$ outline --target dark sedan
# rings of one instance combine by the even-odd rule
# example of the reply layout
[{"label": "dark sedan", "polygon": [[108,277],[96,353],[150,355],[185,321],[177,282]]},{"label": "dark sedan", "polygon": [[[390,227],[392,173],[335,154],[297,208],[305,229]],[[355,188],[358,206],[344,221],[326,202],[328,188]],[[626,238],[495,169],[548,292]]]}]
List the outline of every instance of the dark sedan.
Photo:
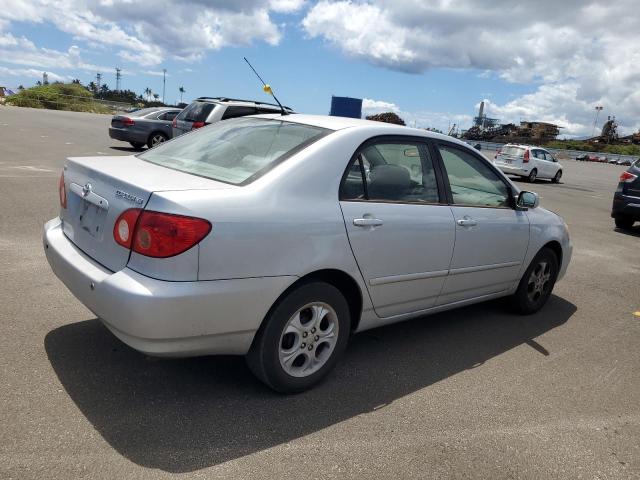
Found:
[{"label": "dark sedan", "polygon": [[633,225],[635,221],[640,221],[640,160],[638,160],[630,168],[621,174],[618,185],[614,197],[611,216],[614,218],[616,226],[622,229],[630,229]]},{"label": "dark sedan", "polygon": [[133,147],[138,149],[142,148],[145,144],[150,148],[173,137],[172,130],[172,121],[182,109],[175,108],[154,107],[137,110],[133,112],[120,115],[113,116],[109,130],[110,137],[114,139],[129,142]]}]

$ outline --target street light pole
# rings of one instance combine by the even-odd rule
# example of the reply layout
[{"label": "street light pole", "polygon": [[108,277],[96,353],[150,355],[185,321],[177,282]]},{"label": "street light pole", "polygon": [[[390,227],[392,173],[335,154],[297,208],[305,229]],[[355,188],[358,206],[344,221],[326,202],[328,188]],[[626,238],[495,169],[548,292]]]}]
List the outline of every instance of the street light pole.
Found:
[{"label": "street light pole", "polygon": [[166,78],[166,69],[163,69],[163,94],[162,98],[163,100],[163,104],[167,104],[165,102],[165,96]]},{"label": "street light pole", "polygon": [[594,137],[598,118],[600,111],[604,109],[603,108],[602,106],[597,106],[595,107],[596,113],[592,134],[592,137]]}]

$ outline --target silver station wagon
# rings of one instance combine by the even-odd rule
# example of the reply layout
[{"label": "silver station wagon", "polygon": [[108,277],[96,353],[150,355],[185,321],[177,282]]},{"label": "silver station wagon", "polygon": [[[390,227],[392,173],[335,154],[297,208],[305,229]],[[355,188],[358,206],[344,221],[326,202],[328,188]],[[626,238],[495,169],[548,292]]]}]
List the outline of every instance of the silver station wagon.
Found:
[{"label": "silver station wagon", "polygon": [[519,190],[492,163],[467,145],[452,138],[416,129],[354,119],[293,114],[256,116],[229,120],[190,133],[135,156],[68,158],[59,183],[60,215],[45,225],[43,240],[47,258],[55,274],[121,341],[146,354],[160,356],[191,356],[213,354],[244,354],[257,377],[278,392],[296,392],[312,387],[333,368],[354,332],[498,297],[510,296],[517,311],[526,314],[538,311],[549,297],[556,281],[564,275],[573,252],[565,223],[559,216],[538,206],[537,194]]}]

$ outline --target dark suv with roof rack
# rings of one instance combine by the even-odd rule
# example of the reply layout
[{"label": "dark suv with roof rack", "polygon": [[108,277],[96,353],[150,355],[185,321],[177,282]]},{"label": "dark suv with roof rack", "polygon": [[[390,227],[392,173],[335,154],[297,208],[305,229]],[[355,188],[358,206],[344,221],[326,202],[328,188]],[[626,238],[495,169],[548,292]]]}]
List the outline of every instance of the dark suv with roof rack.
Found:
[{"label": "dark suv with roof rack", "polygon": [[640,221],[640,159],[637,159],[631,167],[620,175],[619,183],[614,196],[611,215],[614,218],[616,227],[623,229],[630,229],[633,225],[635,221]]},{"label": "dark suv with roof rack", "polygon": [[[281,109],[278,105],[249,100],[243,100],[224,97],[200,97],[187,106],[173,121],[173,136],[175,137],[206,125],[230,118],[242,117],[247,115],[280,113]],[[287,113],[293,113],[293,110],[288,107],[283,107]]]}]

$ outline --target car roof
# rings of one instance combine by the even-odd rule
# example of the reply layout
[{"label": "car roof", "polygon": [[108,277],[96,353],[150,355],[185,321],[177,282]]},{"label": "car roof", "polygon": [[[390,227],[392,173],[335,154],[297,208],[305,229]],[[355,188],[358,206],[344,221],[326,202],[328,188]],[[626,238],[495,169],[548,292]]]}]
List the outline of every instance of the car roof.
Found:
[{"label": "car roof", "polygon": [[[272,103],[250,100],[236,99],[225,97],[199,97],[193,101],[204,102],[222,104],[230,106],[259,106],[265,108],[276,110],[280,111],[280,106]],[[289,111],[294,112],[291,108],[287,106],[282,107]]]},{"label": "car roof", "polygon": [[453,137],[422,129],[413,128],[394,124],[363,119],[345,117],[321,115],[299,114],[289,114],[285,116],[278,114],[264,114],[260,115],[253,115],[250,117],[273,119],[309,125],[335,131],[350,128],[369,128],[379,130],[388,130],[384,134],[395,135],[420,136],[445,140],[463,145],[469,148],[469,145]]},{"label": "car roof", "polygon": [[503,146],[505,147],[509,147],[507,146],[514,147],[523,148],[534,149],[538,149],[546,151],[548,150],[546,148],[534,145],[522,144],[510,143],[508,143]]}]

